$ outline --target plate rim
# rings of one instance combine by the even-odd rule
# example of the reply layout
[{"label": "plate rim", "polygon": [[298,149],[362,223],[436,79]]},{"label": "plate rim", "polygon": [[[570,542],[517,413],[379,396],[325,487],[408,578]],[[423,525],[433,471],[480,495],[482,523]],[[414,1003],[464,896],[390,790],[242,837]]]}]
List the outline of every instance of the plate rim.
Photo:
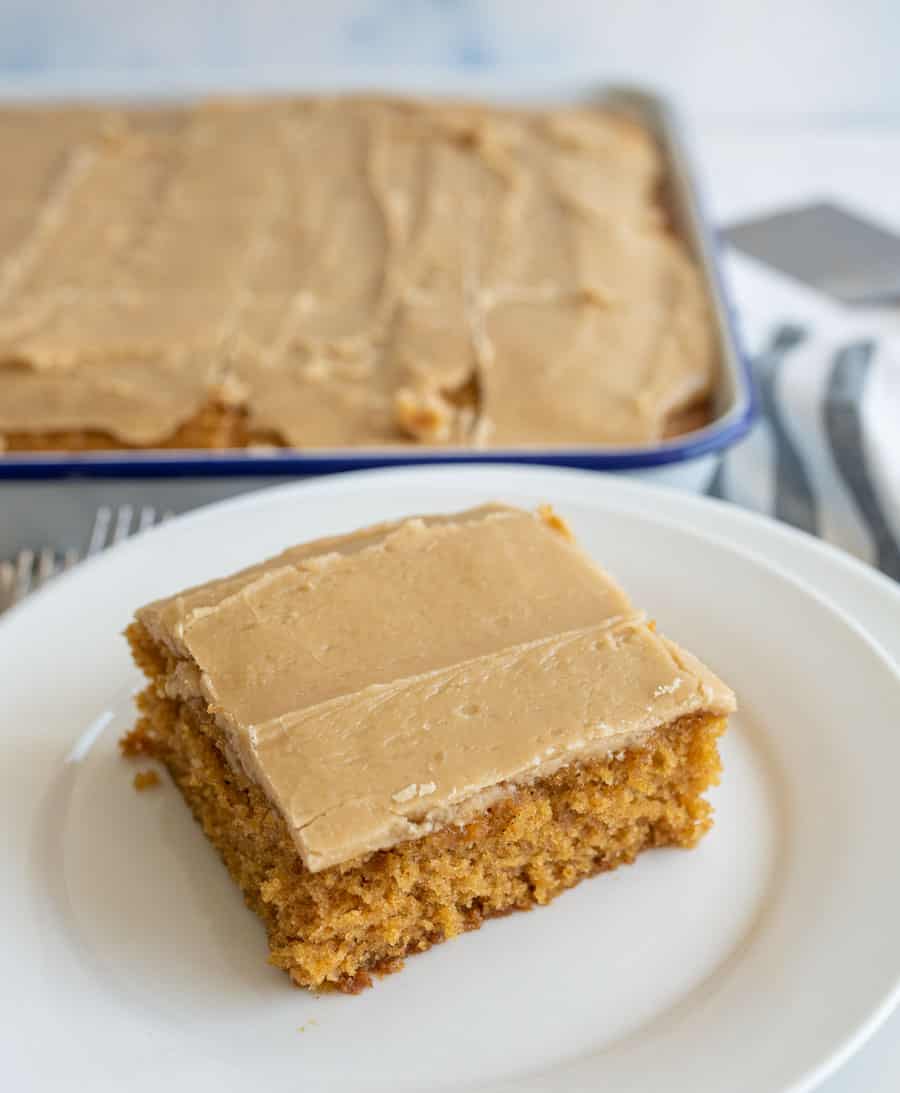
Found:
[{"label": "plate rim", "polygon": [[[329,490],[333,483],[387,477],[406,478],[440,476],[460,479],[503,473],[529,481],[546,478],[548,483],[569,481],[593,482],[620,494],[627,504],[629,495],[670,501],[675,497],[688,509],[698,513],[711,509],[744,526],[764,525],[769,533],[792,545],[814,553],[887,595],[900,611],[900,584],[855,556],[828,542],[776,519],[768,514],[743,507],[726,500],[686,491],[626,475],[568,467],[540,466],[498,461],[494,463],[458,466],[452,464],[410,465],[355,469],[322,476],[312,476],[268,485],[230,497],[213,500],[174,517],[164,525],[149,529],[149,533],[156,534],[165,526],[185,526],[188,522],[203,518],[212,510],[251,507],[262,497],[282,492]],[[10,621],[35,600],[108,555],[110,549],[129,550],[136,540],[135,536],[96,555],[84,558],[72,569],[55,578],[52,587],[44,586],[0,615],[0,636]],[[855,626],[855,621],[840,604],[833,603],[826,593],[820,593],[804,579],[795,575],[752,548],[723,540],[728,547],[754,555],[766,565],[779,569],[787,579],[810,588]],[[898,658],[886,650],[878,639],[866,633],[866,637],[892,662],[898,663]],[[673,525],[689,531],[695,530],[681,518],[664,517]]]}]

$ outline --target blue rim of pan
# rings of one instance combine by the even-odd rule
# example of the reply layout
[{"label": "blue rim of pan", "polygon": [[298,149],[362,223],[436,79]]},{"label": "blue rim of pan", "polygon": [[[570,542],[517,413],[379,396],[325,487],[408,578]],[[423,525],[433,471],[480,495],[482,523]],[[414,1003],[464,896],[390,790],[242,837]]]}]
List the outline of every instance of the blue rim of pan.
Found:
[{"label": "blue rim of pan", "polygon": [[69,477],[97,478],[204,477],[281,475],[310,476],[381,467],[417,465],[513,463],[565,467],[602,471],[621,471],[659,468],[722,452],[745,436],[757,417],[758,403],[748,357],[741,346],[735,313],[722,273],[718,241],[702,216],[702,241],[709,259],[706,264],[718,316],[725,357],[721,366],[729,371],[734,389],[732,404],[726,412],[701,429],[653,446],[634,448],[512,449],[485,451],[454,451],[402,449],[319,451],[278,450],[170,451],[96,451],[81,453],[0,453],[0,481],[51,479]]},{"label": "blue rim of pan", "polygon": [[724,451],[747,433],[755,417],[755,401],[748,379],[747,396],[741,408],[700,431],[652,448],[599,450],[593,448],[545,451],[500,450],[488,452],[420,452],[393,451],[369,452],[226,451],[219,453],[173,451],[170,455],[159,452],[95,452],[57,456],[52,453],[0,456],[0,480],[47,479],[74,476],[95,478],[112,477],[215,477],[231,475],[318,475],[377,467],[441,464],[513,463],[567,467],[604,471],[636,470],[665,466]]},{"label": "blue rim of pan", "polygon": [[[600,471],[618,471],[659,468],[722,452],[745,436],[757,417],[757,400],[748,359],[739,346],[733,311],[727,306],[727,334],[735,398],[729,410],[704,428],[653,446],[634,448],[512,449],[485,451],[421,451],[400,449],[323,451],[274,450],[227,450],[216,452],[206,450],[98,451],[79,453],[0,453],[0,480],[37,480],[78,476],[87,478],[216,477],[235,475],[319,475],[378,467],[444,464],[512,463],[568,467]],[[716,286],[720,301],[728,299],[720,277]]]}]

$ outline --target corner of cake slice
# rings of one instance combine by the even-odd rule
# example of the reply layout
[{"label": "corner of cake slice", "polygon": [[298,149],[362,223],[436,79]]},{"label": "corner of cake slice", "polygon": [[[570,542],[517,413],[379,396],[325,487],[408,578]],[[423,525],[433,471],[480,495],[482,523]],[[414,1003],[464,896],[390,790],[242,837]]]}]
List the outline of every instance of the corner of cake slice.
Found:
[{"label": "corner of cake slice", "polygon": [[140,715],[122,750],[160,757],[268,933],[272,961],[301,986],[356,992],[412,954],[481,924],[486,918],[545,903],[584,878],[629,862],[647,847],[693,846],[710,825],[710,806],[701,795],[720,775],[717,740],[736,704],[732,692],[695,658],[658,633],[610,577],[579,549],[565,522],[547,506],[534,513],[493,503],[453,515],[412,518],[300,545],[254,567],[142,607],[127,633],[136,660],[151,681],[138,700]]}]

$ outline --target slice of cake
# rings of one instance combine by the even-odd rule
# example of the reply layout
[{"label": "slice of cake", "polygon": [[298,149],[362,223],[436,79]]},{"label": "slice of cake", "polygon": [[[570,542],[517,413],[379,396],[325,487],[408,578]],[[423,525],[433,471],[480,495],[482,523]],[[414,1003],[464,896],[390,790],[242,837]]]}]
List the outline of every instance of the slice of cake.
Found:
[{"label": "slice of cake", "polygon": [[494,503],[454,515],[407,519],[297,546],[264,563],[143,607],[127,632],[136,660],[152,681],[139,698],[141,718],[122,744],[126,753],[159,756],[268,932],[272,960],[302,986],[358,991],[379,974],[399,969],[404,957],[480,925],[486,918],[544,903],[587,876],[631,861],[646,847],[693,846],[710,825],[710,806],[701,796],[720,774],[716,743],[736,702],[730,690],[692,656],[659,634],[612,580],[577,547],[566,524],[547,507],[534,514]]}]

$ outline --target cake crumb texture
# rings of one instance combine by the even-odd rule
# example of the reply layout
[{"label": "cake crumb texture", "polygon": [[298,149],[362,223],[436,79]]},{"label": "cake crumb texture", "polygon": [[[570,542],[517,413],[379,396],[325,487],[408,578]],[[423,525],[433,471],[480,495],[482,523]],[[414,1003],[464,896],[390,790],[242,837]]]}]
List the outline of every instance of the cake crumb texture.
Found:
[{"label": "cake crumb texture", "polygon": [[584,878],[632,862],[640,851],[651,847],[693,847],[711,825],[711,807],[700,795],[720,777],[717,743],[726,719],[703,714],[683,718],[657,733],[646,746],[572,764],[532,784],[516,788],[471,822],[313,873],[304,866],[284,821],[259,788],[226,761],[222,739],[206,715],[160,696],[152,683],[138,699],[141,716],[135,729],[122,740],[125,755],[155,756],[164,762],[193,813],[242,890],[248,906],[260,915],[268,932],[271,963],[287,972],[297,986],[356,993],[372,984],[372,977],[400,970],[406,957],[480,926],[486,919],[547,903]]}]

